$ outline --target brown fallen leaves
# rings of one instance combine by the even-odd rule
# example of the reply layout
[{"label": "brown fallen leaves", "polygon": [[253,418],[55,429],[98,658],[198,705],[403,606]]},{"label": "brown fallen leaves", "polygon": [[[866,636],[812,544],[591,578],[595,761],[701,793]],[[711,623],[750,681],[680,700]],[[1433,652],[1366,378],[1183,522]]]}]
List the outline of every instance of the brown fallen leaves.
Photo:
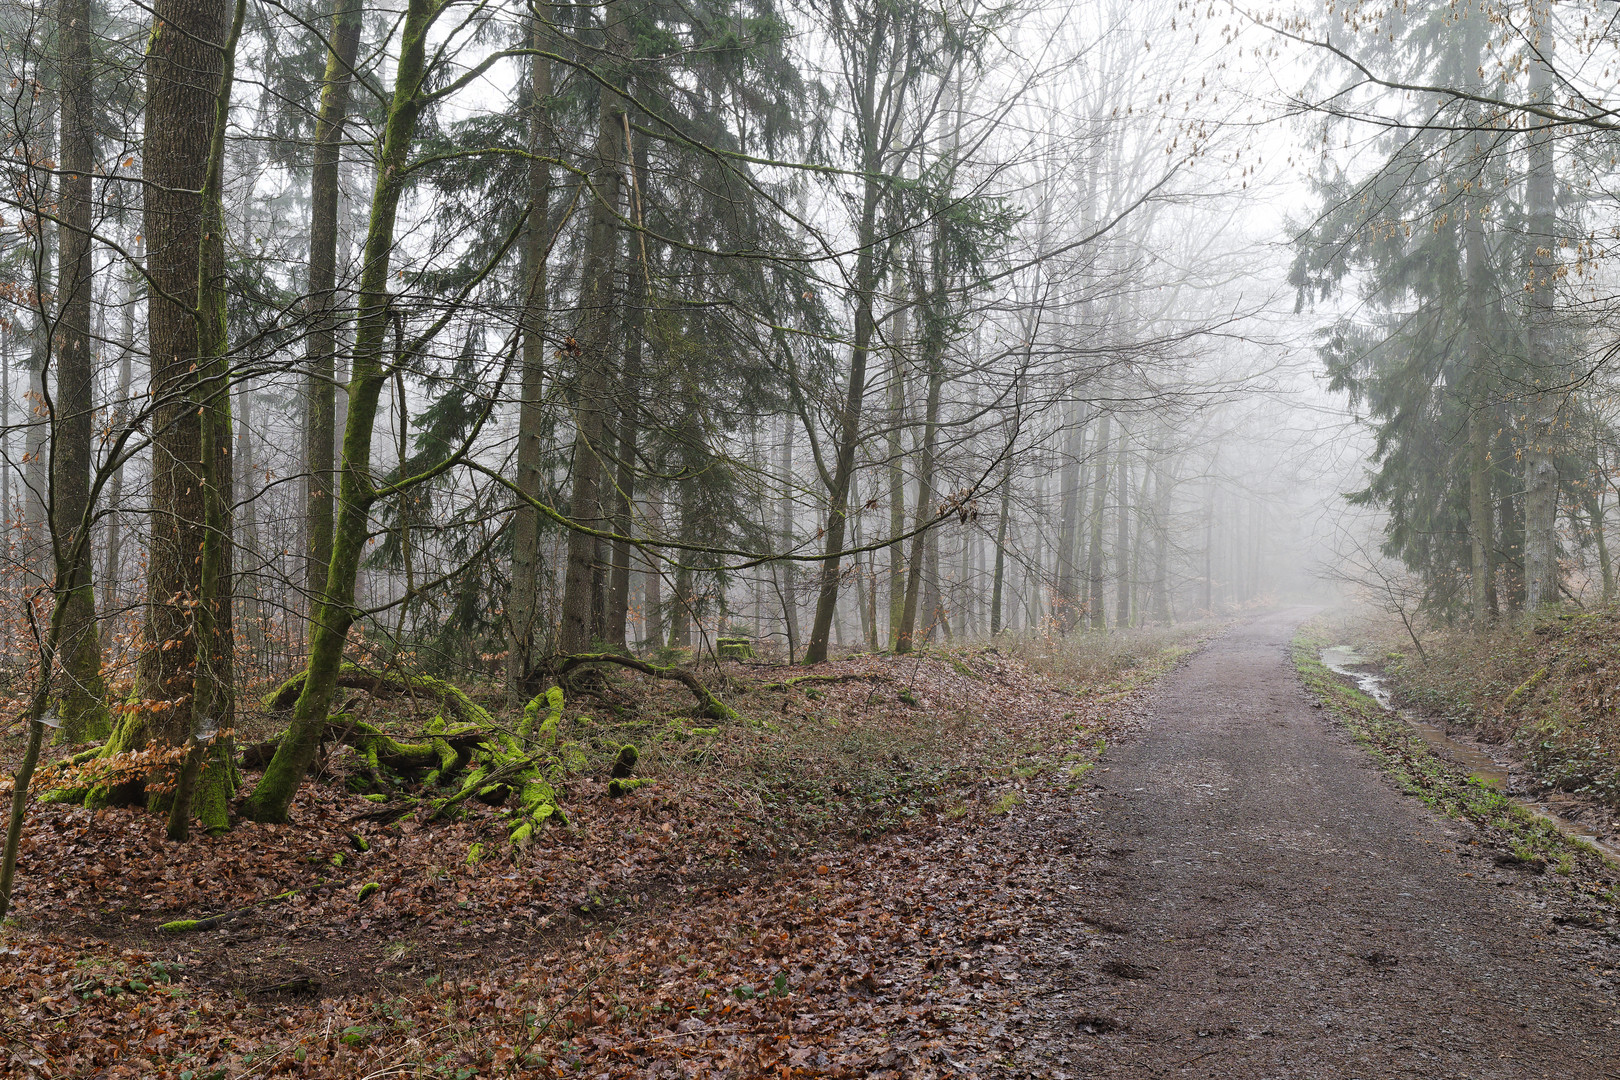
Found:
[{"label": "brown fallen leaves", "polygon": [[[1104,693],[1071,694],[992,653],[914,659],[867,657],[817,669],[863,677],[735,697],[758,717],[767,698],[781,707],[764,733],[722,731],[722,741],[764,740],[748,749],[727,748],[622,800],[605,797],[606,776],[571,782],[566,801],[575,826],[545,830],[525,852],[506,854],[497,810],[475,806],[463,821],[385,825],[360,819],[376,806],[333,785],[309,785],[289,826],[241,825],[228,836],[170,845],[155,815],[35,806],[27,831],[15,926],[6,929],[0,969],[0,1074],[43,1077],[496,1076],[684,1077],[921,1076],[986,1073],[1013,1048],[1027,976],[1019,942],[1033,910],[1074,868],[1065,855],[1015,840],[1017,815],[1074,786],[1098,740],[1131,718],[1133,679]],[[865,780],[814,754],[814,738],[865,737],[879,741],[909,727],[950,736],[895,745],[891,774],[927,773],[926,785]],[[159,933],[160,923],[241,910],[217,929],[179,936]],[[764,760],[782,765],[780,782],[742,766]],[[848,783],[870,789],[841,801],[827,789]]]}]

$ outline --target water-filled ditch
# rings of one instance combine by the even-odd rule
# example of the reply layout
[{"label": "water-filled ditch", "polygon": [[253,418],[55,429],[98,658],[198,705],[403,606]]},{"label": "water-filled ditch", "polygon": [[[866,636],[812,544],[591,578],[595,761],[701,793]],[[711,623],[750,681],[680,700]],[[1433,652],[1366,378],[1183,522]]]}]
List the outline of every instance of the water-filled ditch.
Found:
[{"label": "water-filled ditch", "polygon": [[1360,690],[1407,723],[1439,754],[1467,771],[1473,777],[1496,788],[1533,813],[1550,821],[1568,834],[1592,844],[1610,858],[1620,861],[1620,848],[1610,835],[1594,835],[1591,826],[1565,816],[1548,804],[1518,796],[1511,791],[1511,770],[1508,762],[1494,755],[1484,746],[1457,738],[1408,710],[1395,707],[1384,675],[1353,647],[1340,645],[1322,649],[1321,660],[1328,669],[1353,681]]}]

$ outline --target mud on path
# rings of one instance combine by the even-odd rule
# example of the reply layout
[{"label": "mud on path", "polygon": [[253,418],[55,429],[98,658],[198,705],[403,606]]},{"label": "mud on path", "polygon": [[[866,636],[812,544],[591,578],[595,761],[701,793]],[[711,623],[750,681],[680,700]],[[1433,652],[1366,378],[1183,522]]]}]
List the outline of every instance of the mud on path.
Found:
[{"label": "mud on path", "polygon": [[1141,736],[1109,750],[1091,788],[1065,800],[1069,811],[1031,821],[1029,842],[1090,852],[1019,951],[1040,965],[1029,994],[1019,1064],[1025,1074],[1045,1077],[1454,1078],[1620,1077],[1620,1014],[1615,991],[1620,954],[1612,932],[1564,924],[1518,869],[1501,869],[1467,849],[1472,827],[1436,815],[1395,788],[1300,687],[1287,648],[1305,610],[1259,617],[1224,634],[1153,690]]}]

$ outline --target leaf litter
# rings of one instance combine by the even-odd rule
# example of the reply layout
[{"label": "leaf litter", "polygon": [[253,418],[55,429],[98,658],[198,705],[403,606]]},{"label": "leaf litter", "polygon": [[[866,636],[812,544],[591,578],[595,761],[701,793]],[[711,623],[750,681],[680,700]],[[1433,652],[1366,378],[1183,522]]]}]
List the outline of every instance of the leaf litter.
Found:
[{"label": "leaf litter", "polygon": [[[572,824],[544,830],[521,852],[503,849],[500,811],[473,803],[463,820],[377,822],[377,805],[333,782],[305,785],[288,826],[242,823],[225,836],[168,844],[160,817],[140,811],[33,806],[25,834],[13,919],[0,948],[0,1054],[9,1075],[209,1078],[291,1076],[894,1077],[986,1074],[1014,1050],[1027,996],[1040,992],[1026,947],[1086,854],[1065,842],[1031,845],[1027,826],[1075,799],[1098,752],[1140,717],[1139,689],[1189,650],[1155,640],[1078,689],[993,649],[850,658],[817,667],[815,681],[760,682],[761,666],[726,665],[732,703],[763,723],[659,741],[656,730],[678,706],[666,688],[628,678],[602,691],[603,713],[634,716],[655,783],[624,798],[608,798],[606,770],[569,779],[565,801]],[[162,924],[224,914],[212,930],[165,934]],[[580,715],[575,728],[600,734],[608,725]]]}]

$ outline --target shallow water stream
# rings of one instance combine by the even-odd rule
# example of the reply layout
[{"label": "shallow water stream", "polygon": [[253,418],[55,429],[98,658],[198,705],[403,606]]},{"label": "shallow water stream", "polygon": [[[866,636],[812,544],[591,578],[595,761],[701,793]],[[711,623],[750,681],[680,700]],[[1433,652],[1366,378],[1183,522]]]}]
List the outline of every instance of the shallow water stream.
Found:
[{"label": "shallow water stream", "polygon": [[1442,729],[1407,710],[1395,708],[1384,675],[1371,666],[1370,661],[1352,647],[1340,645],[1323,649],[1320,659],[1328,669],[1352,680],[1358,688],[1387,710],[1395,712],[1443,757],[1466,769],[1471,776],[1501,791],[1533,813],[1554,823],[1563,831],[1598,848],[1609,858],[1620,861],[1620,847],[1611,835],[1594,835],[1591,826],[1563,816],[1547,804],[1515,796],[1510,793],[1510,767],[1506,761],[1496,758],[1483,746],[1453,738]]}]

